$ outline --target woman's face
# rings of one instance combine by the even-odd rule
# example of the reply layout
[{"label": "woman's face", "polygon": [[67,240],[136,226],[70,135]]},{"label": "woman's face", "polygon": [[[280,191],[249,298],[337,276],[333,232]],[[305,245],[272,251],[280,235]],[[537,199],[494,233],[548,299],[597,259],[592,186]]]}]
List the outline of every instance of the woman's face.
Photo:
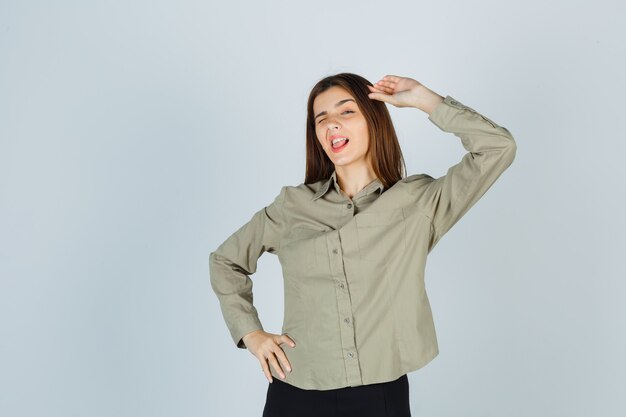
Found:
[{"label": "woman's face", "polygon": [[[313,104],[315,128],[317,138],[327,155],[334,164],[343,166],[351,164],[367,163],[365,155],[369,147],[369,133],[366,120],[355,101],[354,97],[341,87],[333,86],[316,97]],[[346,137],[348,140],[337,143],[337,147],[333,147],[333,139]]]}]

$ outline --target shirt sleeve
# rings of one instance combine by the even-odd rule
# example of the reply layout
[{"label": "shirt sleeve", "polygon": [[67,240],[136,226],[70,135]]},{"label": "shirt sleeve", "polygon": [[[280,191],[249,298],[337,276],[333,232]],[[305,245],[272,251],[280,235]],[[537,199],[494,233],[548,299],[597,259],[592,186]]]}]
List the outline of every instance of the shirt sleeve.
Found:
[{"label": "shirt sleeve", "polygon": [[284,224],[283,217],[283,206],[285,186],[271,204],[256,212],[249,221],[231,235],[214,251],[209,254],[209,270],[211,286],[218,298],[223,316],[235,345],[239,348],[245,349],[242,339],[244,335],[255,330],[263,330],[257,311],[253,304],[252,281],[250,276],[256,272],[258,258],[265,252],[276,254],[280,247],[280,238]]},{"label": "shirt sleeve", "polygon": [[448,169],[446,174],[436,179],[424,174],[416,175],[423,180],[414,182],[420,187],[411,189],[419,196],[419,207],[431,218],[431,238],[429,244],[430,252],[445,233],[478,201],[497,179],[513,162],[516,152],[516,143],[510,131],[448,95],[429,115],[429,120],[445,132],[452,133],[460,139],[464,148],[468,151],[459,162]]}]

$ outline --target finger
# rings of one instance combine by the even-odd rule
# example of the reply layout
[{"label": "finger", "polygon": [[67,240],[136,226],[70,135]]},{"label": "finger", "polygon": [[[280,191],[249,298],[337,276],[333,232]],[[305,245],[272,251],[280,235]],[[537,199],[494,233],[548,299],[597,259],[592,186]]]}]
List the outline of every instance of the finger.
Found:
[{"label": "finger", "polygon": [[390,93],[391,95],[395,91],[395,87],[394,85],[390,85],[390,83],[382,82],[383,83],[379,83],[381,82],[377,83],[376,88],[384,92]]},{"label": "finger", "polygon": [[287,335],[283,335],[282,334],[281,339],[291,347],[295,347],[295,341],[288,336]]},{"label": "finger", "polygon": [[292,369],[288,360],[283,350],[279,347],[275,350],[275,353],[279,360],[282,364],[284,369],[285,369],[289,372],[292,372]]},{"label": "finger", "polygon": [[366,86],[371,90],[369,91],[376,92],[380,92],[378,93],[382,92],[382,90],[369,85]]},{"label": "finger", "polygon": [[267,361],[264,357],[258,360],[260,361],[262,368],[263,372],[270,383],[272,383],[273,382],[272,377]]},{"label": "finger", "polygon": [[383,80],[396,82],[400,81],[401,77],[394,75],[387,75],[383,77]]},{"label": "finger", "polygon": [[369,94],[368,92],[368,96],[372,97],[373,93],[375,95],[388,95],[388,94],[380,90],[373,89],[372,91],[371,89]]},{"label": "finger", "polygon": [[369,93],[368,96],[369,98],[385,102],[389,102],[390,103],[389,99],[388,99],[390,96],[386,94],[376,93]]},{"label": "finger", "polygon": [[269,356],[268,354],[268,359],[270,363],[272,366],[280,376],[280,377],[284,379],[285,375],[280,366],[273,352],[270,352]]},{"label": "finger", "polygon": [[385,77],[376,82],[378,83],[386,85],[393,85],[397,84],[398,80],[391,78]]},{"label": "finger", "polygon": [[374,87],[378,88],[385,87],[385,85],[390,86],[387,84],[389,84],[388,82],[381,80],[378,81],[374,83]]}]

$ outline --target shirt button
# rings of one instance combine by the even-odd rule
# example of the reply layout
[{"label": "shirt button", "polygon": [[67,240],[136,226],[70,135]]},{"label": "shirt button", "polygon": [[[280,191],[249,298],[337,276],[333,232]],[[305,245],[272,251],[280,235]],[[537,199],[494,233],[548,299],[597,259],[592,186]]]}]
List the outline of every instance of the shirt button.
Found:
[{"label": "shirt button", "polygon": [[350,319],[349,318],[345,318],[344,321],[345,323],[349,324],[350,323]]},{"label": "shirt button", "polygon": [[339,287],[343,289],[344,288],[344,284],[342,282],[341,284],[340,282]]},{"label": "shirt button", "polygon": [[348,352],[347,355],[348,357],[352,358],[353,357],[353,353],[352,352]]},{"label": "shirt button", "polygon": [[348,209],[352,208],[352,204],[350,203],[348,203],[347,206]]},{"label": "shirt button", "polygon": [[454,105],[458,104],[458,102],[453,100],[454,101],[449,102]]},{"label": "shirt button", "polygon": [[331,251],[335,254],[339,253],[338,252],[338,251],[336,248]]}]

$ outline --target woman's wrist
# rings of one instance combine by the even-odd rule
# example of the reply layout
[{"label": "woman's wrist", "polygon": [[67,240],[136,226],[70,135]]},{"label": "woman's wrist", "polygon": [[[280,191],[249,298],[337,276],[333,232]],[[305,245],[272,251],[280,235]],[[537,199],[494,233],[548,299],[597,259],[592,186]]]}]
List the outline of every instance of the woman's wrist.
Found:
[{"label": "woman's wrist", "polygon": [[422,84],[417,88],[415,96],[415,101],[413,107],[417,108],[421,110],[430,115],[435,108],[444,100],[444,97],[431,90]]},{"label": "woman's wrist", "polygon": [[263,330],[259,329],[248,333],[242,337],[242,340],[244,344],[246,344],[246,340],[248,340],[251,334],[252,335],[261,332],[263,332]]}]

